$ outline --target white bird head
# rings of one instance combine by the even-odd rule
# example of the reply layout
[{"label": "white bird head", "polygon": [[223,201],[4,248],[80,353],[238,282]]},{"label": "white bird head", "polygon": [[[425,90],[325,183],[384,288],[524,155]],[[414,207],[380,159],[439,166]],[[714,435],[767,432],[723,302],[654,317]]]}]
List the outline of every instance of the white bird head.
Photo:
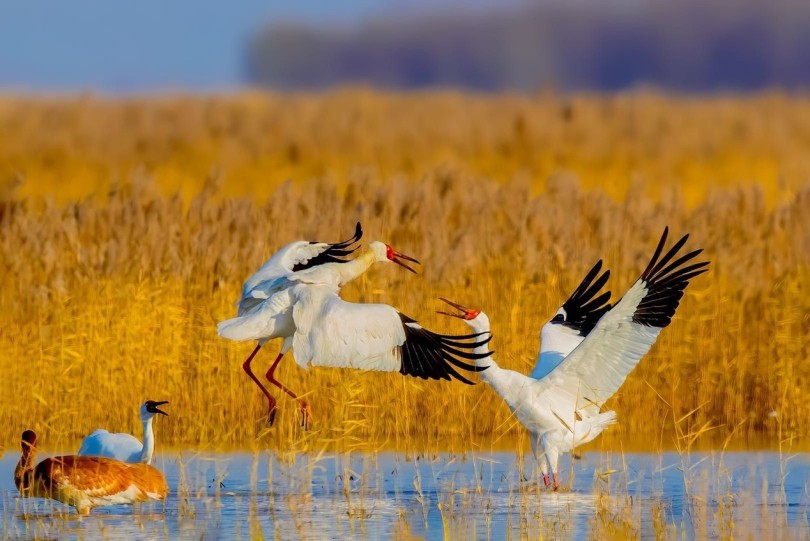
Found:
[{"label": "white bird head", "polygon": [[459,312],[455,313],[439,311],[436,312],[445,315],[460,318],[477,332],[481,333],[486,332],[490,332],[490,323],[486,314],[479,309],[469,308],[441,297],[439,298]]},{"label": "white bird head", "polygon": [[148,400],[144,402],[140,408],[140,418],[142,422],[146,422],[156,416],[154,415],[161,414],[167,416],[169,415],[167,413],[159,409],[159,406],[164,405],[170,403],[167,401],[156,401]]},{"label": "white bird head", "polygon": [[389,261],[395,263],[412,272],[415,273],[417,272],[413,269],[402,261],[408,261],[420,264],[420,262],[416,259],[396,251],[388,244],[378,241],[374,241],[370,243],[368,248],[374,253],[376,261],[383,262]]}]

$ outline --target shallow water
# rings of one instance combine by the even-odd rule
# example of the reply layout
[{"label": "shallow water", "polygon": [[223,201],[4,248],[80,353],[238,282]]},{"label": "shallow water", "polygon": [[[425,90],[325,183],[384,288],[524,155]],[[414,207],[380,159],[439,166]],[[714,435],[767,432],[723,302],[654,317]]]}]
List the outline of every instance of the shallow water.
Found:
[{"label": "shallow water", "polygon": [[810,453],[784,457],[774,453],[700,453],[685,457],[675,454],[615,454],[585,453],[579,461],[564,460],[563,482],[572,486],[557,493],[538,486],[533,458],[523,461],[513,453],[438,454],[411,460],[393,452],[341,455],[298,454],[280,458],[271,453],[186,453],[159,455],[156,465],[166,473],[172,492],[166,503],[98,508],[81,520],[72,509],[47,500],[19,498],[13,483],[13,470],[18,457],[7,453],[0,461],[0,517],[4,539],[40,538],[125,539],[227,539],[260,537],[286,539],[387,539],[410,535],[432,539],[572,538],[602,537],[611,530],[648,539],[663,531],[670,537],[697,539],[733,533],[736,537],[762,539],[809,539],[810,487]]}]

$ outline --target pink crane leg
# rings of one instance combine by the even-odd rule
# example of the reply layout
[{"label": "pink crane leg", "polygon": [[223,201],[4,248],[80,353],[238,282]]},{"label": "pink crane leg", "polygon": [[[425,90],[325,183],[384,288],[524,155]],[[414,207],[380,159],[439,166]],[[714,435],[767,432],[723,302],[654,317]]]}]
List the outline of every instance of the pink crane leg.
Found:
[{"label": "pink crane leg", "polygon": [[306,401],[302,400],[293,392],[276,379],[274,375],[275,370],[283,357],[284,353],[280,352],[266,374],[266,377],[271,384],[278,387],[292,398],[296,400],[300,403],[304,416],[302,423],[303,428],[307,427],[312,416],[311,410]]},{"label": "pink crane leg", "polygon": [[254,374],[251,369],[250,364],[262,346],[258,344],[256,347],[243,364],[243,369],[252,380],[256,383],[268,399],[268,424],[272,425],[275,417],[276,404],[276,400]]}]

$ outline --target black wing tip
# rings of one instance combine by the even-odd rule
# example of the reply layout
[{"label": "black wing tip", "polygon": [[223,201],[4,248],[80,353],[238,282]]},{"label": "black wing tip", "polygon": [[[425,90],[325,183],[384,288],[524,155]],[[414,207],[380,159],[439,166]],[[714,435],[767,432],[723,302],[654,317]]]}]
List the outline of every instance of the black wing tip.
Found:
[{"label": "black wing tip", "polygon": [[[293,266],[293,272],[304,270],[327,263],[345,263],[349,261],[348,257],[354,253],[359,247],[354,245],[362,238],[363,231],[360,222],[357,221],[354,235],[348,239],[337,243],[328,244],[328,247],[316,256],[303,263],[299,263]],[[310,244],[318,244],[318,241],[310,241]]]},{"label": "black wing tip", "polygon": [[589,271],[572,294],[562,305],[565,312],[565,317],[561,324],[579,332],[580,336],[585,336],[591,331],[598,321],[610,307],[608,303],[611,296],[610,291],[600,293],[601,289],[607,284],[610,276],[610,270],[606,269],[602,273],[603,260],[599,259]]},{"label": "black wing tip", "polygon": [[[474,384],[459,373],[456,369],[474,373],[486,370],[488,366],[480,366],[466,362],[484,359],[492,355],[492,351],[475,353],[474,349],[488,344],[492,338],[492,332],[485,332],[462,335],[439,335],[420,326],[411,318],[399,312],[405,334],[405,343],[400,347],[401,363],[400,373],[424,379],[455,379],[469,385]],[[476,340],[484,335],[489,335],[482,339]]]},{"label": "black wing tip", "polygon": [[703,261],[693,262],[695,258],[703,252],[702,248],[693,250],[673,260],[689,238],[688,232],[677,241],[673,245],[659,261],[668,233],[668,226],[664,232],[649,264],[639,279],[645,283],[647,290],[646,294],[637,307],[633,315],[633,321],[641,325],[663,328],[669,325],[684,294],[685,289],[693,278],[708,271],[709,261]]},{"label": "black wing tip", "polygon": [[[353,236],[343,241],[338,242],[330,244],[329,250],[335,249],[340,250],[347,249],[352,245],[360,241],[363,235],[362,227],[360,221],[356,222],[355,230]],[[358,248],[356,247],[351,249],[352,252]]]}]

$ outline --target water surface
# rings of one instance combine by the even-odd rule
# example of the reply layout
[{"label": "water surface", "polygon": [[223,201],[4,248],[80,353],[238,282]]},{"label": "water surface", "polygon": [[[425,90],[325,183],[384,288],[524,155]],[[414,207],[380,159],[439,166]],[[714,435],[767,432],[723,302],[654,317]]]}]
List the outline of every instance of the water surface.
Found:
[{"label": "water surface", "polygon": [[13,483],[13,470],[19,457],[8,453],[0,461],[0,519],[4,539],[61,538],[104,539],[230,539],[263,537],[285,539],[396,539],[408,534],[429,539],[494,539],[550,537],[580,539],[611,531],[654,539],[657,531],[692,540],[734,533],[736,537],[764,539],[810,539],[807,516],[810,511],[810,454],[787,456],[768,452],[700,453],[689,455],[632,453],[627,455],[586,452],[580,461],[564,461],[563,480],[571,486],[555,493],[538,485],[534,460],[511,453],[438,454],[411,459],[395,452],[338,454],[204,453],[159,454],[156,465],[165,472],[172,492],[165,503],[99,508],[80,520],[71,508],[42,499],[20,499]]}]

